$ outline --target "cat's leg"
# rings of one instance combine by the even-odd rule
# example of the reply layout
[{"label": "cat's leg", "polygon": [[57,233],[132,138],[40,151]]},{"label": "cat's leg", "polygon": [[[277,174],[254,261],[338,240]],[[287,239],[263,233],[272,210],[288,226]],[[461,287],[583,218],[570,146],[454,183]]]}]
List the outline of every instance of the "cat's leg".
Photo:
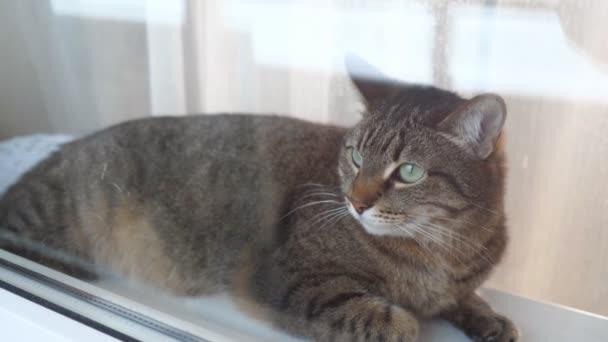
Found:
[{"label": "cat's leg", "polygon": [[318,276],[298,283],[291,284],[282,295],[277,318],[279,325],[283,328],[312,338],[316,341],[359,341],[412,342],[417,340],[419,326],[416,317],[406,310],[366,291],[364,287],[346,274],[329,277]]},{"label": "cat's leg", "polygon": [[477,294],[473,294],[460,301],[460,303],[455,307],[442,313],[441,317],[447,320],[475,341],[484,342],[514,342],[518,340],[519,334],[514,323],[507,318],[497,313],[481,298]]}]

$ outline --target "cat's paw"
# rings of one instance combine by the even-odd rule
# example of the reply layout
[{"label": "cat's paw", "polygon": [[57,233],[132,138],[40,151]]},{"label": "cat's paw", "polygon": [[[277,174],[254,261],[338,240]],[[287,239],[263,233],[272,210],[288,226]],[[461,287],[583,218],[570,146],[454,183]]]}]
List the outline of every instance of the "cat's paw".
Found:
[{"label": "cat's paw", "polygon": [[519,338],[519,333],[514,323],[507,318],[501,315],[496,315],[494,316],[479,318],[473,325],[469,327],[468,332],[469,336],[476,342],[516,342]]},{"label": "cat's paw", "polygon": [[403,309],[397,306],[388,304],[383,301],[373,301],[363,302],[349,322],[342,322],[338,321],[338,324],[333,324],[332,327],[337,330],[338,334],[332,341],[374,341],[397,342],[413,342],[417,341],[419,326],[417,319],[410,313]]}]

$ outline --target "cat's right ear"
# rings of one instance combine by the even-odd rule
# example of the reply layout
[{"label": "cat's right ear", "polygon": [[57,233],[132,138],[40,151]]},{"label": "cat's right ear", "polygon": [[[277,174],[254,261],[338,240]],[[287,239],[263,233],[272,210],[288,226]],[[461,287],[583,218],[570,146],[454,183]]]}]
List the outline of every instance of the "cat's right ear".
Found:
[{"label": "cat's right ear", "polygon": [[355,55],[350,54],[345,57],[345,64],[350,78],[367,106],[372,104],[387,97],[394,88],[395,82],[376,68],[368,63],[366,61]]},{"label": "cat's right ear", "polygon": [[505,102],[500,96],[493,94],[484,94],[475,97],[464,104],[460,109],[449,115],[437,126],[439,130],[451,135],[467,149],[480,159],[485,159],[493,152],[505,122],[507,111]]}]

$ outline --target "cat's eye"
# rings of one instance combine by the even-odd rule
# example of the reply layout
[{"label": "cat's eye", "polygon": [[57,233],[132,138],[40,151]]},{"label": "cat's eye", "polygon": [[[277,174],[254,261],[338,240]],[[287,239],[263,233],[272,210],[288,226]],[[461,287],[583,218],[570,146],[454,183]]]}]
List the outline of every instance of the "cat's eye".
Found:
[{"label": "cat's eye", "polygon": [[417,165],[409,163],[405,163],[400,166],[398,172],[400,182],[411,184],[421,180],[425,173],[425,170],[421,167]]},{"label": "cat's eye", "polygon": [[354,147],[352,147],[351,150],[351,155],[353,163],[358,167],[360,167],[362,163],[363,159],[363,158],[359,151]]}]

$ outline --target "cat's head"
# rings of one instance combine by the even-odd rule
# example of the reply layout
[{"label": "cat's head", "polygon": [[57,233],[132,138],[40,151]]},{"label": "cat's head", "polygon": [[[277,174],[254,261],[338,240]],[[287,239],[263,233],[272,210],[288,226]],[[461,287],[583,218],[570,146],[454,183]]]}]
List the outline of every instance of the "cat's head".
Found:
[{"label": "cat's head", "polygon": [[366,104],[362,120],[346,134],[341,151],[339,170],[341,185],[349,211],[370,234],[394,236],[425,236],[432,232],[437,236],[438,230],[471,229],[465,222],[480,222],[502,214],[503,200],[503,155],[500,136],[506,116],[506,105],[498,95],[485,94],[466,100],[453,93],[436,88],[404,84],[381,76],[359,77],[351,73],[351,78]]}]

